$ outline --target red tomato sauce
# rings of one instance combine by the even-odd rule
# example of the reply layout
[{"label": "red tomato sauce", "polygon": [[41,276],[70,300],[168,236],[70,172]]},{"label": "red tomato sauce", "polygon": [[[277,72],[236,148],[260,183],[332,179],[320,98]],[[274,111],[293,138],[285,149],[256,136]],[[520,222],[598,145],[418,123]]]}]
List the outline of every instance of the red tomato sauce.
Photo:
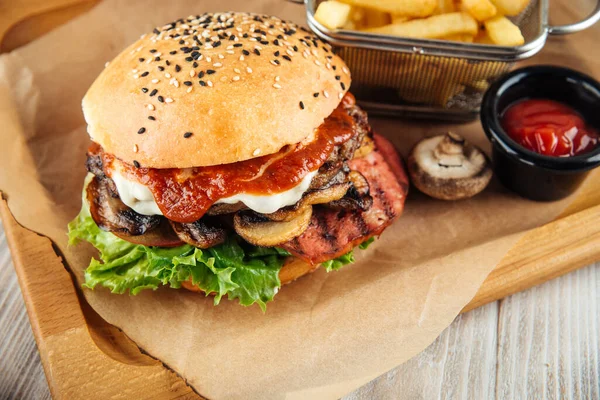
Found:
[{"label": "red tomato sauce", "polygon": [[556,101],[543,99],[528,99],[513,104],[503,114],[501,124],[510,137],[525,148],[543,155],[561,157],[568,157],[586,153],[595,149],[600,138],[598,131],[589,126],[579,113],[567,105]]},{"label": "red tomato sauce", "polygon": [[[342,144],[352,138],[355,133],[355,122],[346,110],[356,102],[351,94],[347,94],[342,102],[315,132],[315,137],[310,143],[287,146],[277,153],[235,163],[185,169],[165,169],[139,168],[122,162],[123,172],[128,179],[136,180],[150,189],[159,208],[165,217],[176,222],[193,222],[201,218],[216,201],[241,193],[257,195],[267,195],[292,189],[309,173],[321,167],[329,157],[335,146]],[[106,171],[110,176],[110,166],[115,157],[103,152],[103,161]],[[91,153],[102,151],[97,145],[90,148]]]}]

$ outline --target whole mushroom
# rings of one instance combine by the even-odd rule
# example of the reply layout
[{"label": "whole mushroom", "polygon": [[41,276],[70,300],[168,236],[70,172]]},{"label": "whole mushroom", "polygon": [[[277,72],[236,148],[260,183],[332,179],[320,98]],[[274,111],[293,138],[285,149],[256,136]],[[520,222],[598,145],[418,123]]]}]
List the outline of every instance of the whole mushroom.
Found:
[{"label": "whole mushroom", "polygon": [[450,132],[446,134],[423,139],[414,146],[408,158],[408,168],[413,184],[422,192],[434,198],[445,200],[457,200],[472,197],[486,188],[492,176],[492,170],[489,159],[480,149],[466,141],[462,136]]}]

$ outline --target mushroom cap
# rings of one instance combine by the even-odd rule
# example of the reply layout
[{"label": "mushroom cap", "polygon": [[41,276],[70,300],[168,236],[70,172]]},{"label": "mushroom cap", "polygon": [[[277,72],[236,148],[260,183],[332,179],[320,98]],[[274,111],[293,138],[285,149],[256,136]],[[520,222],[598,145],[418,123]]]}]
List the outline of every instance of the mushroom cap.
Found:
[{"label": "mushroom cap", "polygon": [[478,148],[454,133],[422,139],[412,149],[408,158],[408,169],[414,186],[422,192],[432,197],[444,200],[457,200],[472,197],[485,189],[492,177],[492,169],[488,157]]}]

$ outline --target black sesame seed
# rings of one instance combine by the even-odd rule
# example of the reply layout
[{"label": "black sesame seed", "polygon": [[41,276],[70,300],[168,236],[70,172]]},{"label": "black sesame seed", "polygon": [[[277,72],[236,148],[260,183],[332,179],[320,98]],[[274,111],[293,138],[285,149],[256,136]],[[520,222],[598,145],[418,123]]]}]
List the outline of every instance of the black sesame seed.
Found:
[{"label": "black sesame seed", "polygon": [[164,71],[165,68],[162,66],[158,66],[158,70],[160,71]]},{"label": "black sesame seed", "polygon": [[139,58],[139,60],[138,58],[139,62],[144,62],[145,60],[145,58]]},{"label": "black sesame seed", "polygon": [[161,32],[156,28],[154,28],[153,33],[158,34]]},{"label": "black sesame seed", "polygon": [[178,52],[175,50],[172,51],[171,50],[169,54],[174,55]]},{"label": "black sesame seed", "polygon": [[335,78],[335,79],[339,81],[341,78],[341,76],[340,75],[336,75]]},{"label": "black sesame seed", "polygon": [[347,89],[346,88],[345,84],[342,82],[340,82],[340,85],[342,89],[343,90]]},{"label": "black sesame seed", "polygon": [[327,56],[326,57],[326,58],[331,59],[334,57],[330,55],[329,55]]},{"label": "black sesame seed", "polygon": [[205,72],[210,75],[215,73],[217,71],[210,69]]},{"label": "black sesame seed", "polygon": [[194,60],[192,57],[186,57],[185,60],[186,61],[190,62]]},{"label": "black sesame seed", "polygon": [[244,33],[243,36],[243,38],[248,38],[249,35],[246,33]]},{"label": "black sesame seed", "polygon": [[254,53],[259,56],[261,55],[259,50],[258,49],[254,49]]},{"label": "black sesame seed", "polygon": [[231,34],[233,35],[229,36],[229,41],[231,41],[235,40],[235,35]]},{"label": "black sesame seed", "polygon": [[197,51],[195,51],[191,53],[191,56],[195,58],[199,56],[201,54]]},{"label": "black sesame seed", "polygon": [[319,95],[318,91],[317,93],[316,91],[314,94],[313,92],[313,97],[317,98]]},{"label": "black sesame seed", "polygon": [[337,68],[334,64],[334,66],[332,66],[332,68],[334,71],[338,69]]},{"label": "black sesame seed", "polygon": [[171,64],[169,60],[165,60],[165,64],[168,66],[172,65]]},{"label": "black sesame seed", "polygon": [[287,60],[287,61],[291,61],[291,59],[288,55],[284,55],[281,57]]},{"label": "black sesame seed", "polygon": [[185,42],[182,38],[178,43],[180,44],[184,44]]},{"label": "black sesame seed", "polygon": [[200,47],[198,46],[194,46],[193,45],[192,50],[197,50],[195,51],[200,50]]},{"label": "black sesame seed", "polygon": [[280,65],[280,61],[276,59],[272,61],[274,62],[274,63],[278,65]]},{"label": "black sesame seed", "polygon": [[153,89],[149,95],[149,96],[153,97],[151,96],[157,95],[155,94],[159,91],[157,89]]},{"label": "black sesame seed", "polygon": [[134,159],[133,163],[136,168],[140,168],[141,166],[139,162],[135,160]]},{"label": "black sesame seed", "polygon": [[190,81],[184,81],[184,83],[183,81],[184,85],[188,86],[192,86],[193,83]]},{"label": "black sesame seed", "polygon": [[277,51],[273,54],[277,57],[281,54],[279,53],[281,52]]},{"label": "black sesame seed", "polygon": [[205,82],[202,80],[200,80],[199,83],[201,86],[206,86],[206,82]]},{"label": "black sesame seed", "polygon": [[295,45],[294,44],[293,49],[296,53],[297,52],[299,51],[298,47]]},{"label": "black sesame seed", "polygon": [[191,132],[188,132],[184,133],[183,137],[187,139],[188,138],[189,138],[194,134]]},{"label": "black sesame seed", "polygon": [[137,133],[140,134],[142,134],[146,132],[146,129],[143,127],[139,129]]},{"label": "black sesame seed", "polygon": [[250,53],[249,51],[244,49],[243,51],[242,49],[242,53],[247,56],[251,54]]},{"label": "black sesame seed", "polygon": [[280,34],[278,35],[277,36],[278,39],[283,39],[283,35]]},{"label": "black sesame seed", "polygon": [[261,40],[260,43],[264,45],[268,45],[269,43],[269,42],[265,40]]},{"label": "black sesame seed", "polygon": [[159,61],[162,59],[159,57],[155,57],[154,61],[155,59],[155,61]]},{"label": "black sesame seed", "polygon": [[152,49],[151,48],[150,53],[155,53],[158,51],[156,49]]},{"label": "black sesame seed", "polygon": [[200,79],[204,77],[205,73],[204,71],[200,71],[198,74],[198,78],[200,78]]},{"label": "black sesame seed", "polygon": [[163,103],[164,101],[164,97],[159,95],[157,98],[159,102]]},{"label": "black sesame seed", "polygon": [[213,46],[213,48],[219,47],[221,45],[221,41],[216,41],[218,42],[214,42],[212,46]]},{"label": "black sesame seed", "polygon": [[153,116],[148,116],[148,119],[154,121],[157,119]]},{"label": "black sesame seed", "polygon": [[144,87],[142,89],[141,87],[141,91],[144,93],[147,93],[148,91],[148,89]]},{"label": "black sesame seed", "polygon": [[299,105],[302,110],[304,110],[305,107],[303,102],[301,101],[300,100]]},{"label": "black sesame seed", "polygon": [[272,42],[276,45],[279,46],[279,41],[280,40],[276,39]]},{"label": "black sesame seed", "polygon": [[195,68],[198,67],[198,64],[195,60],[193,63],[193,67]]},{"label": "black sesame seed", "polygon": [[175,70],[176,72],[180,72],[181,71],[181,67],[179,65],[175,65]]},{"label": "black sesame seed", "polygon": [[146,71],[144,72],[139,76],[144,77],[146,76],[150,74],[148,73],[150,72]]},{"label": "black sesame seed", "polygon": [[244,46],[240,43],[237,43],[232,46],[236,47],[240,47]]}]

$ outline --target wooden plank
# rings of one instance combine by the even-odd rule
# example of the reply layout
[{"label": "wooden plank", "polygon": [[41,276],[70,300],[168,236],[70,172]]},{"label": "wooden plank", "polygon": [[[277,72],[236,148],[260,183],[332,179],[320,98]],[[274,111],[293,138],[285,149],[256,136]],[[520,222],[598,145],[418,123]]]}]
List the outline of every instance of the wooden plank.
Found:
[{"label": "wooden plank", "polygon": [[162,399],[201,399],[181,378],[158,361],[144,354],[122,333],[102,320],[84,300],[80,301],[72,279],[53,249],[51,241],[18,225],[9,211],[6,201],[2,199],[0,203],[0,212],[22,292],[53,399],[75,399],[87,397],[92,393],[97,398],[128,399],[135,393],[135,398]]}]

